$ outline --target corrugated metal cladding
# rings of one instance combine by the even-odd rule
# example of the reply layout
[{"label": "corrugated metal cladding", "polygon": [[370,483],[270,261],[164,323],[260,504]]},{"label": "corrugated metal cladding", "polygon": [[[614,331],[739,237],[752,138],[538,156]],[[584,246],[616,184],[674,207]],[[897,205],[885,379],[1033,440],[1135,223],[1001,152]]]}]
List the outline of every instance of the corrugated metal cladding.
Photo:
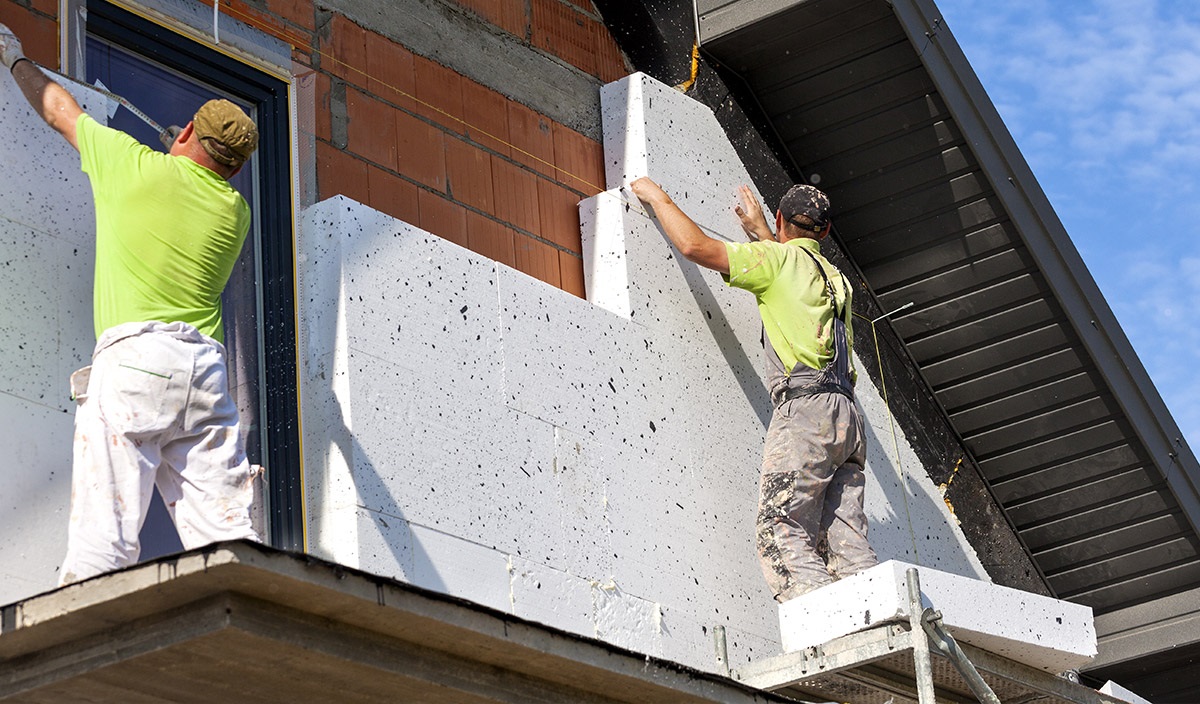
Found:
[{"label": "corrugated metal cladding", "polygon": [[1196,533],[1110,388],[1055,296],[1002,203],[921,60],[922,41],[911,41],[889,2],[881,0],[701,1],[699,8],[704,51],[746,80],[791,156],[812,182],[831,194],[836,230],[886,311],[915,304],[892,321],[1057,595],[1104,613],[1171,594],[1200,583],[1200,557]]}]

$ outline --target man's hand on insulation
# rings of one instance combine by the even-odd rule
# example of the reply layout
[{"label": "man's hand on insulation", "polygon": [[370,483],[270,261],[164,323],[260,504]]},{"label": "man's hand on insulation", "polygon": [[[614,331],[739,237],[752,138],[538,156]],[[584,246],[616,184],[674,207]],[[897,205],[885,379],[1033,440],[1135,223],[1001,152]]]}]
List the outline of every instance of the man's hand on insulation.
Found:
[{"label": "man's hand on insulation", "polygon": [[738,191],[741,203],[735,206],[734,210],[740,221],[741,225],[751,241],[760,240],[775,240],[775,237],[768,223],[758,199],[747,185],[740,185]]},{"label": "man's hand on insulation", "polygon": [[654,181],[648,177],[641,177],[630,183],[630,190],[642,201],[653,208],[663,205],[671,203],[671,199],[661,187]]}]

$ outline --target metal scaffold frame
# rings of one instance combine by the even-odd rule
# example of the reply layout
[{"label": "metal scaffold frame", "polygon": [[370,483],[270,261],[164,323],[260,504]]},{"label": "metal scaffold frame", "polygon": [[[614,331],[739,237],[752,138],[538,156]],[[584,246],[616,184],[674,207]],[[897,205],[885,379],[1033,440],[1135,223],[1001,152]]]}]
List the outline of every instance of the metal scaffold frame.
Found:
[{"label": "metal scaffold frame", "polygon": [[939,702],[1001,704],[1126,704],[1120,700],[1053,673],[1046,672],[957,641],[942,627],[942,615],[932,608],[923,608],[917,569],[907,571],[909,620],[884,624],[818,645],[757,662],[731,672],[730,676],[748,685],[803,700],[848,702],[854,704],[935,704]]}]

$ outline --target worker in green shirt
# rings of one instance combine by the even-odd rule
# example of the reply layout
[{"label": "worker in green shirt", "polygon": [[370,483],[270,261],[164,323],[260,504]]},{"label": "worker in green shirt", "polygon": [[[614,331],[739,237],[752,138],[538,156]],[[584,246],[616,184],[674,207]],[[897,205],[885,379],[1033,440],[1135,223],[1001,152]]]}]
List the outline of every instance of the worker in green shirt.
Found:
[{"label": "worker in green shirt", "polygon": [[250,521],[253,474],[245,453],[236,405],[229,391],[220,298],[248,232],[251,211],[229,182],[256,150],[258,135],[253,121],[237,106],[226,100],[208,101],[178,134],[166,154],[148,148],[122,132],[102,126],[85,113],[69,93],[23,56],[19,40],[0,24],[0,56],[35,111],[81,153],[81,167],[91,180],[96,212],[94,323],[97,339],[91,365],[71,375],[72,393],[77,402],[68,549],[58,580],[61,585],[136,563],[140,549],[138,537],[156,484],[187,549],[224,539],[257,538]]},{"label": "worker in green shirt", "polygon": [[[830,232],[828,196],[810,185],[794,185],[780,201],[773,234],[752,191],[743,185],[740,190],[741,205],[734,208],[752,243],[729,243],[707,236],[654,181],[644,177],[631,182],[631,190],[652,209],[666,235],[686,259],[722,274],[728,284],[755,294],[764,327],[768,386],[774,409],[765,440],[755,541],[764,576],[777,601],[786,601],[878,563],[868,541],[864,502],[865,431],[863,419],[854,401],[854,373],[851,349],[851,288],[843,275],[820,254],[819,241]],[[817,546],[822,537],[827,541],[823,556]]]}]

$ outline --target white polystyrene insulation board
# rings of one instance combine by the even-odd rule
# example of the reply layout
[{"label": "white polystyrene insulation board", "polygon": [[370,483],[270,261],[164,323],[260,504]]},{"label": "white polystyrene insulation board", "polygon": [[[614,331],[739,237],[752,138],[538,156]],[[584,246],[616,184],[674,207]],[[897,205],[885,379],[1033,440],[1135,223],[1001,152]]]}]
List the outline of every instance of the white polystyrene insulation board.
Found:
[{"label": "white polystyrene insulation board", "polygon": [[[8,71],[0,71],[0,126],[5,136],[0,142],[0,265],[7,300],[0,308],[0,446],[7,452],[4,489],[0,495],[0,603],[9,603],[54,587],[65,548],[70,491],[74,404],[70,399],[69,374],[89,361],[94,340],[91,303],[94,249],[94,218],[90,183],[81,171],[78,153],[33,111]],[[107,123],[106,100],[89,90],[67,85],[85,110],[103,124]]]},{"label": "white polystyrene insulation board", "polygon": [[[761,422],[759,440],[771,413],[762,380],[761,327],[752,294],[728,288],[719,275],[681,259],[639,202],[623,185],[645,174],[662,184],[675,202],[711,236],[739,242],[745,238],[733,209],[738,185],[755,186],[715,118],[705,106],[644,75],[636,74],[602,88],[605,164],[610,190],[581,203],[586,284],[590,302],[652,329],[668,350],[710,349],[723,358],[738,381],[742,394]],[[881,558],[897,558],[968,576],[989,579],[906,438],[890,416],[887,405],[856,357],[859,374],[856,399],[866,418],[868,460],[867,509],[872,543]],[[738,409],[723,409],[722,420]],[[958,459],[947,457],[948,467]]]},{"label": "white polystyrene insulation board", "polygon": [[[1096,656],[1096,636],[1090,607],[922,567],[917,568],[922,607],[940,611],[944,628],[957,640],[1037,668],[1057,673],[1083,665]],[[779,605],[779,612],[784,651],[789,652],[820,644],[869,627],[909,618],[910,606],[907,571],[915,565],[891,560]]]},{"label": "white polystyrene insulation board", "polygon": [[[495,606],[550,625],[709,671],[720,670],[712,646],[713,627],[725,626],[730,662],[735,666],[780,652],[778,615],[761,576],[753,545],[761,444],[770,409],[761,374],[760,328],[752,296],[724,286],[719,277],[681,260],[629,196],[616,189],[584,203],[586,266],[607,246],[610,256],[603,283],[589,270],[589,290],[602,295],[607,281],[616,291],[607,305],[588,302],[340,196],[306,210],[298,242],[302,403],[308,532],[312,552],[340,562]],[[860,380],[859,397],[872,433],[868,503],[873,541],[882,557],[903,557],[965,575],[986,576],[901,433],[893,446],[887,411],[874,388]],[[627,100],[626,130],[666,121],[679,133],[656,139],[648,173],[675,187],[656,154],[677,152],[666,169],[683,169],[704,154],[705,173],[690,173],[686,193],[671,192],[712,230],[735,228],[733,188],[748,179],[708,109],[639,75],[621,82],[654,93],[653,99]],[[630,163],[647,155],[627,146]],[[610,86],[605,93],[606,116],[612,114]]]},{"label": "white polystyrene insulation board", "polygon": [[1105,683],[1098,691],[1102,693],[1127,702],[1131,704],[1151,704],[1151,702],[1128,689],[1110,680]]}]

